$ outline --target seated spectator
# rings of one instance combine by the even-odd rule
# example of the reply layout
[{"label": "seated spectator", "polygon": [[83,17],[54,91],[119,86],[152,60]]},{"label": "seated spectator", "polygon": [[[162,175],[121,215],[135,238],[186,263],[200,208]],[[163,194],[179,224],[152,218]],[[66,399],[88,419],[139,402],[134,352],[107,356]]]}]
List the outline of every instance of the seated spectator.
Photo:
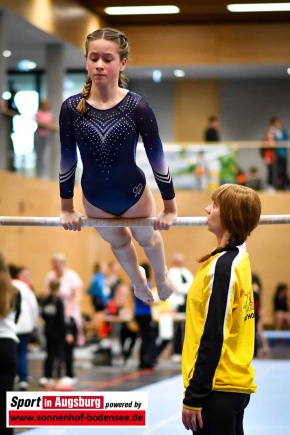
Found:
[{"label": "seated spectator", "polygon": [[290,329],[290,315],[288,301],[288,285],[285,283],[279,283],[277,286],[273,301],[274,309],[274,324],[276,330],[280,330],[284,328],[286,329]]},{"label": "seated spectator", "polygon": [[254,298],[255,323],[255,340],[254,357],[262,357],[269,356],[270,352],[270,348],[266,337],[264,333],[263,322],[263,315],[261,303],[261,292],[262,288],[261,281],[258,275],[252,273],[252,283]]},{"label": "seated spectator", "polygon": [[246,178],[246,186],[251,188],[255,190],[262,190],[262,180],[259,172],[257,168],[258,167],[250,167]]}]

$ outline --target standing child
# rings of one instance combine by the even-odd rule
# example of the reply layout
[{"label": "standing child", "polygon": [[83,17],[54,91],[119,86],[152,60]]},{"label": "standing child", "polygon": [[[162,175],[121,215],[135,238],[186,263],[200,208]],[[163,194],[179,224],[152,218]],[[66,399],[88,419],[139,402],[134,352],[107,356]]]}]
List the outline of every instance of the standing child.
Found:
[{"label": "standing child", "polygon": [[[103,28],[95,31],[87,36],[85,47],[86,65],[88,76],[82,92],[67,99],[62,106],[59,119],[60,125],[61,156],[60,171],[61,221],[65,230],[81,230],[83,214],[74,209],[73,198],[78,145],[83,165],[82,184],[84,209],[89,218],[111,218],[115,217],[132,218],[154,217],[156,213],[154,200],[142,170],[136,164],[136,149],[139,136],[141,137],[164,203],[164,209],[156,218],[154,227],[139,227],[131,229],[132,235],[144,249],[153,269],[160,299],[165,301],[172,293],[172,287],[167,275],[162,237],[157,230],[168,230],[177,217],[177,210],[172,179],[165,159],[155,116],[145,98],[123,88],[124,80],[123,73],[129,56],[129,45],[127,37],[118,30]],[[128,228],[111,228],[97,228],[102,238],[110,244],[114,254],[132,281],[136,297],[148,303],[153,303],[152,291],[148,287],[144,270],[138,266],[138,261],[134,245]]]},{"label": "standing child", "polygon": [[42,301],[42,316],[45,322],[45,327],[44,332],[46,340],[46,358],[44,364],[44,377],[40,381],[41,385],[45,385],[47,390],[51,390],[54,388],[56,380],[61,378],[61,367],[65,352],[65,327],[64,306],[59,294],[60,282],[57,280],[53,280],[49,282],[50,295]]},{"label": "standing child", "polygon": [[61,379],[60,383],[58,383],[57,388],[64,391],[68,391],[73,389],[72,386],[76,383],[77,379],[74,372],[74,359],[73,354],[76,343],[77,337],[77,326],[75,321],[73,317],[69,316],[70,317],[65,317],[65,359],[66,371],[67,375]]},{"label": "standing child", "polygon": [[209,435],[217,434],[228,435],[242,435],[244,410],[249,402],[251,393],[255,392],[254,373],[251,363],[254,353],[255,329],[254,301],[251,268],[245,242],[247,238],[258,224],[261,211],[261,204],[258,194],[253,190],[244,186],[232,184],[225,184],[216,189],[212,196],[212,203],[206,208],[208,228],[216,237],[218,247],[209,254],[199,259],[202,263],[189,290],[187,298],[185,335],[182,356],[182,370],[185,388],[182,415],[183,423],[186,429],[198,434]]}]

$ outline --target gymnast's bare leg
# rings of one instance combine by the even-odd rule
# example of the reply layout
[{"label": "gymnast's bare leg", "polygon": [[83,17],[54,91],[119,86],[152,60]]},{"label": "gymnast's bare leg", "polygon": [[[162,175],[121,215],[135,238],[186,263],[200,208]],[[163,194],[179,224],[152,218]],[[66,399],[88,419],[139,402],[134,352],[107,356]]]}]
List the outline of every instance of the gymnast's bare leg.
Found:
[{"label": "gymnast's bare leg", "polygon": [[[146,278],[143,270],[139,267],[137,255],[131,237],[130,232],[128,228],[119,228],[110,227],[106,228],[96,228],[101,237],[109,243],[115,256],[132,281],[135,295],[143,301],[149,303],[153,303],[153,297],[151,292],[147,285]],[[159,232],[150,227],[139,227],[131,230],[134,237],[143,248],[153,268],[160,299],[165,300],[172,294],[173,290],[170,282],[167,277],[167,270],[165,264],[165,258],[162,238]],[[156,214],[155,203],[152,194],[147,186],[139,201],[122,215],[123,218],[139,218],[154,217]],[[99,209],[93,206],[83,197],[83,202],[87,217],[93,218],[112,218],[114,216]],[[162,229],[168,229],[169,225],[161,219],[157,220],[156,227]]]},{"label": "gymnast's bare leg", "polygon": [[[144,250],[147,257],[153,268],[158,294],[160,300],[165,300],[170,297],[173,292],[172,286],[167,276],[167,269],[165,263],[165,256],[163,242],[160,232],[153,229],[153,227],[135,227],[131,229],[132,234],[135,239]],[[125,218],[150,217],[156,217],[156,208],[152,193],[147,186],[140,200],[132,207],[121,216]],[[142,212],[144,208],[143,201],[150,205],[147,210],[147,214],[145,217]],[[163,224],[161,223],[159,228],[163,229]],[[168,226],[164,226],[164,229],[168,229]]]}]

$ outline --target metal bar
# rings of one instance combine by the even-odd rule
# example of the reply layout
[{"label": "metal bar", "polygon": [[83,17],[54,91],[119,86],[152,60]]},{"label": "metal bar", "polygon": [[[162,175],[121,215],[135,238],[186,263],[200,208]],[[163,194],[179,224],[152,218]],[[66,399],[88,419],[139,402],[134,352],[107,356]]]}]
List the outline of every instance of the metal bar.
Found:
[{"label": "metal bar", "polygon": [[[130,219],[120,218],[104,219],[82,218],[82,227],[124,227],[153,226],[154,224],[155,218]],[[0,226],[33,226],[62,227],[59,217],[38,217],[0,216]],[[201,226],[207,226],[207,217],[178,217],[173,225],[174,227]],[[285,215],[262,215],[260,219],[260,225],[290,224],[290,214]]]}]

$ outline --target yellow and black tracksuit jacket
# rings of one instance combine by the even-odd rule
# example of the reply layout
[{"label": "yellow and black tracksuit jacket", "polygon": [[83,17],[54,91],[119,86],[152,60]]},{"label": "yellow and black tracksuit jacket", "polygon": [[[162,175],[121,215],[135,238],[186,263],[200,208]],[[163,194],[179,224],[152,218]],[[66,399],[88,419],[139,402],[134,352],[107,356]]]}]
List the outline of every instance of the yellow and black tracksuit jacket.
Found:
[{"label": "yellow and black tracksuit jacket", "polygon": [[205,398],[213,391],[249,393],[257,391],[254,382],[254,371],[251,365],[254,351],[254,337],[255,333],[254,316],[254,304],[249,256],[244,242],[230,242],[222,251],[217,253],[213,252],[211,257],[203,263],[195,277],[187,297],[185,336],[182,355],[182,371],[185,389],[185,394],[183,402],[184,407],[191,409],[201,409]]}]

